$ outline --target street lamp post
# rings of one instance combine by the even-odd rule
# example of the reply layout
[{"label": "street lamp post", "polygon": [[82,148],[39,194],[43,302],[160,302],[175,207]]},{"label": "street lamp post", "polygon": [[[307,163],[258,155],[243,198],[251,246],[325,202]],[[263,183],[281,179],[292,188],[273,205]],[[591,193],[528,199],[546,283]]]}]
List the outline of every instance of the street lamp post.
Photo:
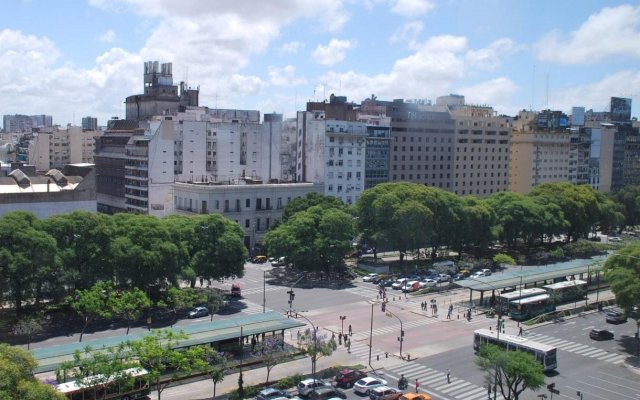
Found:
[{"label": "street lamp post", "polygon": [[339,317],[341,321],[341,334],[344,335],[344,320],[348,317],[344,316],[339,316]]},{"label": "street lamp post", "polygon": [[261,270],[263,271],[263,313],[265,313],[266,309],[266,274],[267,270],[265,269]]},{"label": "street lamp post", "polygon": [[316,372],[317,350],[317,345],[318,341],[317,336],[317,330],[314,324],[305,316],[301,314],[297,314],[300,316],[308,322],[312,327],[313,331],[314,351],[312,359],[312,372],[313,380],[315,383],[316,379]]}]

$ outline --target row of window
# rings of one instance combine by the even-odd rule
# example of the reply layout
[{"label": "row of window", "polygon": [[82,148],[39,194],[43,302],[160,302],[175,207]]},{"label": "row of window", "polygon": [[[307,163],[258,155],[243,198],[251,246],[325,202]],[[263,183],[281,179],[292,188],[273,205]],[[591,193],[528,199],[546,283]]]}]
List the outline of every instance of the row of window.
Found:
[{"label": "row of window", "polygon": [[[446,137],[441,137],[440,139],[440,143],[452,143],[452,139],[451,137],[445,138]],[[424,142],[426,143],[430,143],[430,139],[433,139],[433,143],[438,143],[438,138],[434,137],[433,138],[429,137],[424,137]],[[402,138],[401,142],[406,142],[407,136],[396,136],[398,135],[394,136],[393,135],[395,143],[396,142],[400,141],[397,139],[400,137]],[[418,143],[422,142],[423,136],[419,136],[418,135],[417,140]],[[409,142],[414,142],[414,136],[409,136]],[[444,140],[447,139],[446,141]]]},{"label": "row of window", "polygon": [[[338,179],[343,179],[343,176],[345,176],[345,173],[341,172],[336,172],[338,173],[335,173],[335,177]],[[327,178],[329,179],[333,179],[334,177],[334,172],[332,171],[331,171],[327,173]],[[348,171],[349,172],[346,172],[346,179],[350,179],[354,176],[352,172]],[[359,171],[355,172],[355,176],[358,181],[361,177],[361,173],[362,172]]]}]

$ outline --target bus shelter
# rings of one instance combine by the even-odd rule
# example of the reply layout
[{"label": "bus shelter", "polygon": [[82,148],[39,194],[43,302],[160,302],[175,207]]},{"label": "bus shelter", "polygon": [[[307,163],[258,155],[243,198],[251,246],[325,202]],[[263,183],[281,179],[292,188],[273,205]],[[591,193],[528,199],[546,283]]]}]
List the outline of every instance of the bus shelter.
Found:
[{"label": "bus shelter", "polygon": [[471,277],[455,282],[461,287],[469,289],[469,302],[471,305],[474,291],[480,292],[480,304],[484,304],[484,292],[491,292],[491,297],[494,298],[498,295],[497,291],[502,292],[506,292],[514,290],[519,287],[534,287],[564,280],[582,279],[587,281],[591,284],[591,276],[596,273],[596,281],[600,282],[599,275],[603,268],[604,262],[608,256],[593,257],[595,258],[577,260],[549,265],[539,266],[528,266],[524,269],[502,272],[483,277]]},{"label": "bus shelter", "polygon": [[[306,325],[294,319],[290,319],[275,311],[269,312],[228,318],[166,329],[176,332],[182,331],[188,335],[188,339],[180,341],[177,347],[181,348],[205,344],[209,344],[219,350],[224,350],[225,344],[234,343],[256,335],[278,335],[284,337],[285,330],[302,327]],[[38,363],[35,373],[39,373],[55,371],[63,362],[73,360],[74,351],[83,351],[88,346],[97,351],[113,348],[125,342],[142,339],[149,332],[139,332],[128,335],[120,335],[103,338],[86,340],[82,342],[76,342],[37,348],[32,347],[30,351]]]}]

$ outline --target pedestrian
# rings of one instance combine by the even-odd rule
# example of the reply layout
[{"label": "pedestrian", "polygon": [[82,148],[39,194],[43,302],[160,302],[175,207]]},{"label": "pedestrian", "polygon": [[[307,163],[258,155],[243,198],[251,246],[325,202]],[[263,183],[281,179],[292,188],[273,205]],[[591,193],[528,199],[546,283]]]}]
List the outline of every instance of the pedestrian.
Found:
[{"label": "pedestrian", "polygon": [[447,369],[447,383],[449,384],[451,383],[450,378],[450,369]]},{"label": "pedestrian", "polygon": [[521,326],[519,329],[519,332],[518,336],[523,336],[523,329]]},{"label": "pedestrian", "polygon": [[351,343],[350,338],[347,343],[348,354],[349,352],[350,354],[350,347]]},{"label": "pedestrian", "polygon": [[349,334],[349,336],[352,336],[352,328],[351,323],[348,328]]},{"label": "pedestrian", "polygon": [[415,392],[418,393],[419,387],[419,381],[417,378],[415,381]]}]

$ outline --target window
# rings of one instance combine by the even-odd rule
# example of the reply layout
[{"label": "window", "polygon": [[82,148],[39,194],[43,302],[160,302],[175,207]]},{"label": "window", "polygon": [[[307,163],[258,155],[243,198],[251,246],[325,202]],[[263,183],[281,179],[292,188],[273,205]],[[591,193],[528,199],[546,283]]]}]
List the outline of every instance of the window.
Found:
[{"label": "window", "polygon": [[250,208],[250,199],[246,199],[245,206],[246,208]]},{"label": "window", "polygon": [[245,228],[250,228],[250,219],[245,219]]}]

